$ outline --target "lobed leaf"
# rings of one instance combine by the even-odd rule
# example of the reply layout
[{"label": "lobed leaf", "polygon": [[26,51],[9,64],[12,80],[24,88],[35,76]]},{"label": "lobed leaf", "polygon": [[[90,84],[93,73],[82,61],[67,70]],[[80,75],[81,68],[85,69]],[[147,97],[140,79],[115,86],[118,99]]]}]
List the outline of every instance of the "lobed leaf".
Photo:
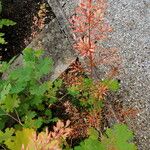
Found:
[{"label": "lobed leaf", "polygon": [[4,26],[12,26],[16,24],[14,21],[7,19],[0,19],[0,28],[2,28]]},{"label": "lobed leaf", "polygon": [[130,141],[132,141],[134,136],[132,131],[129,130],[127,126],[128,125],[122,124],[117,124],[111,129],[108,128],[106,131],[106,135],[108,136],[103,136],[102,138],[102,142],[103,148],[104,146],[106,150],[114,149],[121,150],[137,150],[137,148],[133,142]]},{"label": "lobed leaf", "polygon": [[10,113],[8,112],[13,112],[15,108],[18,108],[20,103],[20,99],[19,99],[18,95],[11,95],[9,93],[3,101],[1,105],[1,108],[7,112]]},{"label": "lobed leaf", "polygon": [[7,128],[5,131],[5,132],[0,131],[0,144],[1,144],[9,140],[9,138],[10,140],[14,132],[14,129],[10,128],[11,129]]},{"label": "lobed leaf", "polygon": [[120,86],[120,84],[117,80],[111,79],[106,79],[102,81],[102,84],[108,87],[109,90],[114,91],[114,92],[119,90]]}]

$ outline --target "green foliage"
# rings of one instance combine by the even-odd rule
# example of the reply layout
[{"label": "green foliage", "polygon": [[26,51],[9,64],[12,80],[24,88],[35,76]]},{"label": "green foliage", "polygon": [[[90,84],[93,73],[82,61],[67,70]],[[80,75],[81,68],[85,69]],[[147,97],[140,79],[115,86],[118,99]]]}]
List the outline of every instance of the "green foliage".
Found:
[{"label": "green foliage", "polygon": [[80,92],[78,89],[78,86],[72,86],[68,88],[68,94],[69,94],[75,97],[75,96],[79,96]]},{"label": "green foliage", "polygon": [[13,136],[11,137],[11,141],[8,141],[5,143],[10,150],[21,150],[22,146],[23,143],[25,148],[26,148],[31,139],[29,138],[33,138],[33,134],[36,132],[32,129],[25,129],[27,128],[23,129],[24,130],[20,131],[19,130],[15,132],[15,136]]},{"label": "green foliage", "polygon": [[[7,19],[0,19],[0,29],[4,28],[2,27],[5,26],[12,26],[16,24],[14,21]],[[0,44],[6,44],[7,43],[4,38],[4,36],[5,34],[1,32],[0,33]],[[2,11],[2,4],[0,0],[0,15]]]},{"label": "green foliage", "polygon": [[[0,19],[0,29],[4,28],[2,27],[5,26],[12,26],[16,24],[15,22],[8,19]],[[0,33],[0,44],[6,44],[7,43],[4,38],[4,36],[5,34],[1,32]]]},{"label": "green foliage", "polygon": [[11,129],[7,128],[5,131],[5,132],[0,131],[0,143],[4,144],[3,143],[5,142],[9,142],[11,138],[14,133],[14,129],[10,128]]},{"label": "green foliage", "polygon": [[98,133],[95,129],[91,128],[89,130],[89,137],[83,141],[81,142],[79,146],[74,147],[74,150],[104,150],[101,148],[103,148],[99,140],[98,141],[99,135]]},{"label": "green foliage", "polygon": [[[1,63],[1,72],[7,72],[8,76],[4,79],[0,79],[0,144],[5,147],[9,148],[11,150],[20,150],[24,145],[24,149],[28,149],[28,145],[31,149],[35,150],[34,139],[37,131],[41,131],[52,122],[58,121],[58,118],[53,118],[53,114],[49,106],[50,106],[57,102],[59,89],[62,87],[62,80],[57,80],[53,82],[47,81],[42,82],[43,77],[49,73],[52,69],[53,63],[51,59],[42,57],[43,51],[39,50],[35,51],[31,49],[25,49],[23,52],[23,61],[21,66],[13,70],[8,69],[12,61],[12,60],[8,63],[5,62]],[[133,133],[128,129],[126,125],[120,124],[116,124],[113,128],[107,129],[104,135],[100,138],[98,133],[95,129],[91,128],[88,131],[89,137],[80,143],[80,145],[73,148],[75,150],[138,150],[134,144],[131,140],[133,139]],[[108,79],[95,83],[92,79],[88,78],[83,78],[79,85],[70,86],[68,89],[68,96],[71,96],[73,103],[85,108],[89,111],[99,111],[103,105],[102,100],[107,91],[117,91],[120,86],[117,80]],[[57,132],[52,134],[52,131],[48,136],[48,134],[44,132],[39,133],[38,139],[35,139],[37,144],[41,145],[41,141],[45,147],[45,142],[49,137],[49,142],[46,146],[55,149],[57,144],[57,147],[64,149],[69,149],[69,145],[63,140],[61,136],[56,140],[53,136],[57,136],[63,133],[65,137],[66,133],[71,131],[70,129],[64,130],[68,125],[65,126],[62,122],[59,122],[57,128],[55,127],[53,132]],[[11,129],[7,128],[7,124],[12,127]],[[58,135],[58,129],[60,128],[59,133]]]},{"label": "green foliage", "polygon": [[0,73],[4,73],[5,72],[9,69],[10,65],[15,59],[17,57],[12,58],[9,62],[0,61]]},{"label": "green foliage", "polygon": [[7,72],[8,76],[5,80],[0,79],[0,109],[1,107],[0,114],[0,118],[1,122],[0,125],[0,129],[4,129],[9,120],[15,118],[15,125],[11,120],[13,126],[17,128],[19,128],[22,126],[28,128],[32,128],[36,129],[40,128],[43,124],[47,125],[48,124],[52,121],[54,120],[51,110],[47,107],[52,104],[53,104],[57,101],[57,97],[56,96],[57,92],[61,86],[62,82],[61,80],[58,80],[53,83],[49,81],[42,82],[42,78],[49,73],[52,69],[53,61],[49,58],[43,58],[42,55],[43,51],[39,50],[33,50],[29,48],[30,49],[25,49],[23,52],[23,59],[22,66],[19,67],[13,70],[9,70],[10,61],[9,63],[3,62],[1,65],[1,72]]},{"label": "green foliage", "polygon": [[74,150],[137,150],[137,147],[130,141],[133,140],[133,133],[129,130],[127,126],[123,124],[117,124],[112,128],[108,128],[106,131],[105,135],[102,136],[101,141],[99,140],[99,136],[97,131],[93,129],[90,129],[89,133],[89,137],[80,143],[80,145],[75,147]]},{"label": "green foliage", "polygon": [[19,100],[18,95],[14,94],[13,95],[7,94],[7,95],[3,100],[1,103],[2,105],[1,104],[1,109],[2,109],[9,113],[9,112],[13,112],[15,108],[19,107],[20,102],[20,98]]},{"label": "green foliage", "polygon": [[102,84],[108,87],[109,90],[114,92],[119,90],[120,86],[119,82],[117,80],[111,79],[106,79],[102,81]]},{"label": "green foliage", "polygon": [[109,79],[104,80],[100,81],[97,81],[97,84],[93,79],[87,78],[83,78],[83,79],[80,83],[82,84],[70,86],[68,89],[68,94],[72,96],[76,101],[78,101],[78,104],[80,104],[80,106],[88,108],[90,110],[96,109],[97,110],[101,109],[103,107],[103,103],[104,95],[106,95],[106,92],[111,91],[115,92],[116,91],[120,88],[120,85],[118,81],[117,80]]},{"label": "green foliage", "polygon": [[119,150],[137,150],[137,149],[134,143],[131,142],[131,139],[132,141],[134,136],[133,134],[128,128],[126,125],[122,124],[117,124],[111,129],[107,129],[106,132],[106,136],[103,136],[101,140],[102,140],[102,144],[105,149],[106,150],[114,149]]},{"label": "green foliage", "polygon": [[73,97],[73,101],[77,102],[76,105],[78,105],[82,107],[84,107],[88,109],[91,109],[95,106],[93,106],[96,100],[97,102],[97,100],[93,95],[93,91],[92,93],[93,87],[93,83],[94,83],[92,79],[88,78],[84,78],[81,80],[81,84],[77,85],[70,86],[68,89],[68,94],[72,96]]},{"label": "green foliage", "polygon": [[65,148],[65,145],[66,139],[71,131],[71,130],[68,126],[70,122],[68,120],[65,125],[60,119],[56,124],[57,125],[53,126],[53,131],[51,131],[49,132],[47,128],[46,131],[38,133],[37,134],[36,130],[25,128],[22,129],[15,132],[13,135],[9,133],[7,133],[7,137],[9,137],[9,140],[5,143],[8,149],[9,148],[11,150],[53,150],[61,150],[64,145]]},{"label": "green foliage", "polygon": [[90,128],[89,131],[89,137],[80,143],[80,145],[75,147],[74,150],[103,150],[102,147],[102,146],[99,140],[98,139],[99,135],[97,131],[92,128]]},{"label": "green foliage", "polygon": [[5,34],[0,32],[0,44],[6,44],[4,37]]},{"label": "green foliage", "polygon": [[51,104],[55,103],[57,100],[57,95],[56,97],[57,92],[60,88],[62,84],[62,80],[60,79],[55,81],[53,82],[55,83],[48,82],[48,90],[46,94],[45,94],[48,99],[48,102]]},{"label": "green foliage", "polygon": [[12,26],[16,24],[14,21],[7,19],[1,19],[0,22],[0,28],[3,28],[3,26]]}]

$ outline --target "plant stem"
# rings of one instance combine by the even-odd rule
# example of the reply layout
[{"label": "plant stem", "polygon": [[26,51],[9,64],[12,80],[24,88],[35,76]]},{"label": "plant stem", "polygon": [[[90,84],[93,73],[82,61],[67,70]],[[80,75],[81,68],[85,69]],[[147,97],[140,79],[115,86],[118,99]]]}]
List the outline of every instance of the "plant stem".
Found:
[{"label": "plant stem", "polygon": [[18,114],[17,110],[15,108],[15,112],[17,116],[18,120],[19,121],[22,126],[23,124],[21,122],[21,121]]},{"label": "plant stem", "polygon": [[[89,48],[91,48],[91,9],[90,11],[91,7],[92,0],[89,0],[89,8],[88,12],[89,10],[88,15],[88,22],[89,28],[88,32],[89,44]],[[93,60],[92,53],[89,49],[90,54],[89,58],[90,62],[90,67],[91,79],[93,75]]]},{"label": "plant stem", "polygon": [[23,126],[21,122],[11,115],[7,113],[5,114],[0,114],[0,116],[8,116],[17,122],[22,126]]}]

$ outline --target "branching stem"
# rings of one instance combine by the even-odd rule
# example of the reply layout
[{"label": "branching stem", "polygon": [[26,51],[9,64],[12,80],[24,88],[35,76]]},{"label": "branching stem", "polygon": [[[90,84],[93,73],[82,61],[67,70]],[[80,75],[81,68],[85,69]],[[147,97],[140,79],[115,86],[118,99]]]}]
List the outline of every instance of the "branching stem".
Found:
[{"label": "branching stem", "polygon": [[19,122],[21,121],[19,121],[14,117],[12,115],[5,113],[7,114],[0,114],[0,116],[8,116],[17,122],[21,125],[23,124]]},{"label": "branching stem", "polygon": [[[91,48],[91,9],[90,11],[91,7],[92,0],[89,0],[89,8],[88,12],[89,10],[88,15],[88,23],[89,27],[88,32],[89,44],[89,48]],[[91,79],[93,75],[93,58],[92,53],[89,49],[90,56],[89,57],[90,63],[90,67]]]}]

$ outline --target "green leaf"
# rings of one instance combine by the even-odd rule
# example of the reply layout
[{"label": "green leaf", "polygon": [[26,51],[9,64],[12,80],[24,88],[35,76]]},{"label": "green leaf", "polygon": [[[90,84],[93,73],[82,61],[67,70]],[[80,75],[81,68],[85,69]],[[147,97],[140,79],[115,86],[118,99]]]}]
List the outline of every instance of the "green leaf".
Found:
[{"label": "green leaf", "polygon": [[80,143],[80,145],[75,147],[74,150],[104,150],[99,140],[98,139],[99,135],[97,131],[93,128],[91,128],[88,130],[89,138],[86,139]]},{"label": "green leaf", "polygon": [[7,43],[4,38],[3,36],[6,34],[0,32],[0,44],[6,44]]},{"label": "green leaf", "polygon": [[137,148],[134,143],[131,142],[131,141],[133,138],[133,133],[129,130],[127,126],[123,124],[116,124],[112,129],[110,128],[109,127],[106,131],[106,135],[103,135],[101,141],[101,143],[98,139],[98,133],[95,129],[91,128],[90,128],[88,132],[89,134],[89,138],[86,139],[80,143],[80,145],[75,147],[74,150],[137,150]]},{"label": "green leaf", "polygon": [[77,86],[72,86],[67,89],[68,90],[68,94],[73,95],[71,96],[76,96],[80,94],[80,92]]},{"label": "green leaf", "polygon": [[54,86],[56,90],[62,86],[62,80],[60,79],[55,81],[54,82]]},{"label": "green leaf", "polygon": [[87,87],[91,87],[93,83],[93,80],[90,78],[84,78],[84,86]]},{"label": "green leaf", "polygon": [[16,82],[13,86],[12,84],[11,92],[9,93],[13,94],[17,94],[21,92],[26,88],[27,84],[28,83],[23,81],[20,81]]},{"label": "green leaf", "polygon": [[38,95],[34,95],[32,96],[31,97],[31,98],[29,102],[29,103],[31,107],[35,107],[35,105],[37,109],[38,107],[38,110],[44,109],[42,107],[42,103],[44,99],[43,96],[44,95],[40,95],[36,96]]},{"label": "green leaf", "polygon": [[33,62],[38,61],[38,58],[39,60],[42,55],[44,51],[42,50],[34,50],[31,48],[26,48],[25,50],[24,48],[23,54],[23,58],[24,62]]},{"label": "green leaf", "polygon": [[45,114],[46,117],[44,117],[44,123],[48,123],[47,124],[54,121],[53,119],[55,119],[51,117],[54,117],[52,115],[52,111],[49,109],[47,109],[44,114]]},{"label": "green leaf", "polygon": [[40,59],[38,62],[38,64],[36,64],[35,68],[36,66],[35,71],[35,79],[40,79],[42,76],[47,74],[51,71],[53,63],[52,59],[48,58],[43,58],[45,59]]},{"label": "green leaf", "polygon": [[[1,130],[5,127],[5,123],[6,123],[3,118],[0,117],[0,130]],[[1,115],[1,114],[0,113],[0,115]]]},{"label": "green leaf", "polygon": [[44,120],[40,117],[34,121],[34,126],[36,129],[40,128],[44,121]]},{"label": "green leaf", "polygon": [[5,131],[5,132],[0,131],[0,142],[1,144],[9,140],[9,138],[10,140],[14,132],[14,129],[10,128],[11,129],[7,128]]},{"label": "green leaf", "polygon": [[37,119],[33,118],[36,116],[29,116],[29,115],[25,117],[24,127],[26,128],[30,128],[37,129],[41,127],[41,126],[44,122],[44,120],[40,117]]},{"label": "green leaf", "polygon": [[25,120],[28,119],[32,119],[38,114],[34,111],[29,111],[26,113]]},{"label": "green leaf", "polygon": [[25,81],[23,82],[28,81],[31,79],[32,71],[33,69],[30,67],[22,67],[24,68],[19,68],[15,70],[14,70],[10,73],[9,78],[11,80],[15,80],[13,81],[18,80],[20,82]]},{"label": "green leaf", "polygon": [[0,69],[0,73],[2,73],[8,69],[9,65],[7,62],[0,62],[0,66],[1,64]]},{"label": "green leaf", "polygon": [[32,48],[27,48],[25,49],[24,49],[23,53],[23,57],[24,63],[27,62],[34,62],[36,60],[36,56],[35,55],[34,56],[35,52]]},{"label": "green leaf", "polygon": [[50,81],[47,82],[48,86],[48,90],[45,95],[47,98],[47,102],[50,104],[54,104],[57,100],[56,94],[58,90],[58,87],[57,87]]},{"label": "green leaf", "polygon": [[[6,43],[5,39],[0,36],[0,44],[6,44]],[[0,71],[1,73],[1,69]]]},{"label": "green leaf", "polygon": [[90,138],[95,140],[96,139],[97,140],[99,136],[99,133],[93,128],[89,128],[88,130],[88,134],[90,137]]},{"label": "green leaf", "polygon": [[32,95],[36,95],[39,96],[44,94],[48,88],[47,82],[44,83],[40,85],[36,84],[33,84],[30,88],[30,92]]},{"label": "green leaf", "polygon": [[45,115],[51,118],[52,118],[52,111],[48,109],[45,111]]},{"label": "green leaf", "polygon": [[103,148],[98,140],[88,139],[86,140],[85,141],[80,143],[80,146],[77,146],[73,149],[76,150],[106,150],[104,149]]},{"label": "green leaf", "polygon": [[3,111],[0,107],[0,130],[4,129],[5,127],[6,122],[9,120],[11,119],[6,115],[5,114],[4,109]]},{"label": "green leaf", "polygon": [[11,93],[18,93],[24,90],[26,87],[28,83],[28,81],[32,80],[32,68],[28,67],[23,67],[25,68],[19,68],[15,70],[14,70],[10,73],[9,78],[10,82],[12,82],[12,86]]},{"label": "green leaf", "polygon": [[58,122],[59,118],[56,117],[49,120],[51,121],[48,122],[53,122],[54,123]]},{"label": "green leaf", "polygon": [[[37,105],[36,107],[38,110],[43,112],[45,109],[45,105],[43,104],[39,104],[41,105]],[[42,98],[42,100],[43,100],[43,99]]]},{"label": "green leaf", "polygon": [[5,62],[0,62],[0,73],[2,73],[6,71],[9,67],[9,63]]},{"label": "green leaf", "polygon": [[35,54],[34,55],[38,58],[39,58],[43,55],[44,51],[42,50],[35,50]]},{"label": "green leaf", "polygon": [[7,71],[12,63],[16,58],[16,56],[14,57],[8,62],[0,61],[0,73],[3,73]]},{"label": "green leaf", "polygon": [[14,136],[12,140],[8,142],[5,143],[9,149],[14,150],[21,150],[23,143],[26,150],[28,144],[33,137],[33,136],[35,133],[36,132],[32,129],[25,129],[27,128],[23,129],[22,131],[16,131],[16,136]]},{"label": "green leaf", "polygon": [[129,130],[127,126],[123,124],[117,124],[111,129],[108,128],[106,131],[106,135],[108,136],[103,136],[102,139],[102,144],[105,148],[107,150],[113,149],[122,150],[137,150],[137,148],[134,143],[130,142],[132,141],[134,136],[133,137],[133,133]]},{"label": "green leaf", "polygon": [[0,35],[1,37],[5,35],[5,33],[1,33],[0,31]]},{"label": "green leaf", "polygon": [[5,99],[6,99],[6,97],[9,93],[11,88],[11,84],[8,84],[4,85],[3,89],[0,94],[0,104],[1,102],[2,101]]},{"label": "green leaf", "polygon": [[14,95],[16,94],[12,95],[7,95],[1,106],[1,108],[5,110],[5,111],[9,113],[9,112],[13,112],[15,108],[19,107],[20,101],[19,97],[17,96],[19,95]]},{"label": "green leaf", "polygon": [[12,26],[16,24],[14,21],[7,19],[0,19],[0,28],[2,28],[4,26]]},{"label": "green leaf", "polygon": [[27,112],[26,116],[23,118],[24,122],[24,127],[27,128],[32,128],[36,129],[40,128],[44,121],[41,117],[38,117],[37,119],[37,113],[33,111],[28,111],[30,112]]},{"label": "green leaf", "polygon": [[114,92],[119,90],[120,86],[120,84],[117,80],[111,79],[112,80],[106,79],[102,81],[102,84],[106,85],[107,87],[108,85],[109,90],[114,91]]}]

